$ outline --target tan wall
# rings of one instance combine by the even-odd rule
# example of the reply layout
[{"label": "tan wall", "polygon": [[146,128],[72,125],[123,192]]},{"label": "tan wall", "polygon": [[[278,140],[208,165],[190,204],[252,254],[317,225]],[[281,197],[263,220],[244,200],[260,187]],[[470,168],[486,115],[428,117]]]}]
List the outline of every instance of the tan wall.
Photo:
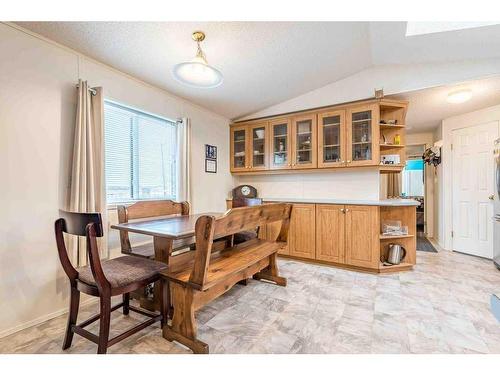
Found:
[{"label": "tan wall", "polygon": [[[68,285],[57,258],[53,229],[59,206],[63,207],[66,200],[73,135],[76,99],[75,85],[79,77],[87,79],[92,86],[104,86],[105,97],[169,118],[190,117],[192,121],[192,160],[193,206],[195,211],[220,211],[225,209],[225,199],[234,182],[229,172],[228,149],[229,137],[228,120],[209,111],[94,61],[71,50],[7,24],[0,24],[0,147],[1,175],[0,192],[2,211],[0,218],[0,298],[2,302],[0,312],[0,337],[17,330],[59,314],[66,309]],[[204,143],[218,146],[218,174],[204,173]],[[116,244],[116,234],[111,237],[112,244]],[[164,74],[169,74],[167,66]]]}]

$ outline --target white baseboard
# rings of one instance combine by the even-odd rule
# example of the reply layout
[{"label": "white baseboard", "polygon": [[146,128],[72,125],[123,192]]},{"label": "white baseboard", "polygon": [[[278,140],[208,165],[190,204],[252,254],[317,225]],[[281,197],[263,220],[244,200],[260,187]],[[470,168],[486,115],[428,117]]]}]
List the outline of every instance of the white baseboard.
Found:
[{"label": "white baseboard", "polygon": [[[64,308],[37,318],[27,322],[22,323],[16,326],[0,332],[0,338],[8,336],[24,329],[34,326],[62,315],[68,313],[69,308]],[[88,299],[80,303],[80,307],[86,306],[97,301],[97,297],[89,297]]]}]

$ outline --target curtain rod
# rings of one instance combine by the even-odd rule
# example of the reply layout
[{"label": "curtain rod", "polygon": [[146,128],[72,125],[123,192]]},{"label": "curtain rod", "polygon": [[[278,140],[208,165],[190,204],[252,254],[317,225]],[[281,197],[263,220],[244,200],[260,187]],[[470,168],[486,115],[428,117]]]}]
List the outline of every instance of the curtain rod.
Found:
[{"label": "curtain rod", "polygon": [[[88,88],[88,92],[89,90],[94,97],[97,93],[97,91],[93,88]],[[79,88],[79,84],[76,84],[76,88]]]}]

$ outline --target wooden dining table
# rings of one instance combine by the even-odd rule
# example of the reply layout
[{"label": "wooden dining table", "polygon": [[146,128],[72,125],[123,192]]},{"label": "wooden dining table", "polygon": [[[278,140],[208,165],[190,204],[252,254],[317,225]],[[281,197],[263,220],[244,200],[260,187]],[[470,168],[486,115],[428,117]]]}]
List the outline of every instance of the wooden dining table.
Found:
[{"label": "wooden dining table", "polygon": [[[173,216],[157,219],[145,220],[111,225],[112,230],[113,229],[146,235],[153,237],[155,260],[168,264],[170,270],[174,270],[185,267],[194,259],[194,251],[187,251],[195,241],[195,227],[197,219],[202,216],[208,215],[218,217],[222,216],[224,213],[216,212],[209,212],[196,214]],[[151,310],[159,310],[159,304],[158,296],[159,292],[159,284],[155,283],[154,301],[146,297],[141,297],[141,307]],[[179,249],[179,242],[181,242],[181,248],[184,247],[186,251],[173,251],[176,244],[175,249]]]},{"label": "wooden dining table", "polygon": [[155,254],[155,260],[163,262],[170,265],[172,263],[172,259],[176,256],[173,252],[174,246],[174,241],[183,241],[187,248],[196,241],[194,240],[196,222],[199,217],[207,215],[219,217],[224,213],[211,212],[203,213],[187,215],[172,216],[158,219],[146,220],[111,225],[112,230],[113,229],[146,235],[153,237],[154,250]]}]

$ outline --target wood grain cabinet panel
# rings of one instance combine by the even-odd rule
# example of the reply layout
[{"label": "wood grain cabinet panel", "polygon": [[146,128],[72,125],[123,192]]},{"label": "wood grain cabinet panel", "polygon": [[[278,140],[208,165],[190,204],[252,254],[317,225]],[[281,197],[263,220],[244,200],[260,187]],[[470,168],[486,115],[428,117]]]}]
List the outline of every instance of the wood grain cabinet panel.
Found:
[{"label": "wood grain cabinet panel", "polygon": [[378,269],[380,249],[379,240],[379,208],[376,206],[363,206],[345,205],[346,212],[345,214],[346,226],[345,224],[346,235],[345,263],[350,265],[373,269]]},{"label": "wood grain cabinet panel", "polygon": [[304,258],[315,259],[316,242],[315,229],[315,223],[316,219],[315,214],[315,204],[294,204],[292,210],[289,234],[289,255]]},{"label": "wood grain cabinet panel", "polygon": [[316,259],[329,262],[342,263],[344,262],[345,239],[345,213],[344,205],[318,205],[316,207]]}]

